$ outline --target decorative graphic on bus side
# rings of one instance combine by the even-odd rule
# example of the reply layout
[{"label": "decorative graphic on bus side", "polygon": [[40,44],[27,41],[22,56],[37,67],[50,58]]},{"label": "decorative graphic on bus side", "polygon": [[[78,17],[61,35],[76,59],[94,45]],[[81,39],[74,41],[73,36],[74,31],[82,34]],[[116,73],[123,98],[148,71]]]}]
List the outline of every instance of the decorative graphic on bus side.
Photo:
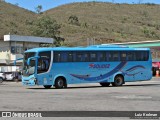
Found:
[{"label": "decorative graphic on bus side", "polygon": [[117,72],[121,70],[122,70],[122,69],[126,64],[128,62],[121,62],[121,63],[114,68],[114,69],[109,72],[105,74],[100,76],[92,77],[85,78],[83,77],[87,75],[82,75],[72,74],[69,75],[73,75],[71,76],[75,77],[79,79],[83,79],[88,81],[92,80],[93,81],[101,80],[105,78],[107,78]]},{"label": "decorative graphic on bus side", "polygon": [[134,66],[128,69],[124,72],[122,70],[123,75],[132,76],[142,72],[143,71],[137,71],[139,72],[133,73],[131,75],[131,71],[132,72],[135,70],[140,68],[145,69],[145,67],[141,65],[138,65]]},{"label": "decorative graphic on bus side", "polygon": [[[83,75],[73,74],[69,74],[72,76],[79,79],[89,81],[93,81],[102,80],[111,76],[116,73],[120,71],[125,77],[125,75],[129,76],[139,74],[137,73],[143,72],[141,70],[137,72],[134,72],[134,70],[136,70],[140,68],[143,69],[145,69],[145,67],[141,65],[137,65],[130,68],[125,71],[121,70],[126,66],[127,62],[121,62],[121,63],[114,68],[114,69],[107,73],[100,76],[93,77],[89,77],[91,76],[87,74],[88,75]],[[133,72],[135,73],[130,73]]]}]

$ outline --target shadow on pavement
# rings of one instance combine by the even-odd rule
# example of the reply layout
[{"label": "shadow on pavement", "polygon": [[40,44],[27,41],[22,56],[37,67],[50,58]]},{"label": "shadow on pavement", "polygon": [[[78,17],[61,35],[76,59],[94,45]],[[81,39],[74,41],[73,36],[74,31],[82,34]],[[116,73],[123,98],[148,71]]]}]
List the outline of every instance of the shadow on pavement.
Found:
[{"label": "shadow on pavement", "polygon": [[[82,86],[78,87],[72,87],[62,88],[65,89],[74,89],[87,88],[100,88],[102,86]],[[29,89],[47,89],[42,87],[44,86],[41,87],[43,88],[32,88],[34,87],[30,88],[26,88]],[[57,89],[53,87],[51,88],[48,89]],[[111,86],[110,85],[110,87],[111,87]]]},{"label": "shadow on pavement", "polygon": [[[141,87],[145,86],[143,87],[148,86],[160,86],[160,84],[137,84],[139,85],[133,84],[135,85],[125,85],[117,87],[111,86],[107,87],[97,86],[84,86],[76,87],[78,86],[72,87],[62,88],[65,89],[75,89],[88,88],[109,88],[114,87],[112,88],[126,87],[133,87],[131,86],[137,87],[141,86]],[[33,88],[26,88],[29,89],[47,89],[42,87],[44,86],[41,86],[41,88],[37,88],[31,87]],[[53,86],[52,88],[48,88],[51,89],[55,89]]]},{"label": "shadow on pavement", "polygon": [[137,86],[160,86],[160,84],[137,84],[139,85],[133,84],[135,85],[124,85],[123,87],[135,86],[139,87]]}]

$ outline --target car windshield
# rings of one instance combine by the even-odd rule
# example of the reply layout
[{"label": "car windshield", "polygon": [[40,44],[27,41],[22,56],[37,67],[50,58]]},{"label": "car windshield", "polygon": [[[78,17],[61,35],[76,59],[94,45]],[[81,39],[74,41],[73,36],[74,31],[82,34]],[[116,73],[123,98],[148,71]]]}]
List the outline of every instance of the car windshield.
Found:
[{"label": "car windshield", "polygon": [[33,57],[35,56],[35,52],[27,52],[29,53],[25,53],[24,56],[23,68],[23,72],[22,70],[24,76],[28,76],[34,74],[35,72],[35,63],[36,63],[35,59],[31,59],[30,61],[30,65],[27,65],[27,62],[28,58]]}]

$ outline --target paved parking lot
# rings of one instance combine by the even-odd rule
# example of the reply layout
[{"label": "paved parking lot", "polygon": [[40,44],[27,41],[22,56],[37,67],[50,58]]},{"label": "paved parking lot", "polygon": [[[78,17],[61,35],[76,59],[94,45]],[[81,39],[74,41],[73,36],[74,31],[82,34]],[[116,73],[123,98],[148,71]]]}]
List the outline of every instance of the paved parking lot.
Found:
[{"label": "paved parking lot", "polygon": [[71,85],[66,89],[44,89],[43,86],[35,86],[31,87],[23,86],[22,87],[21,82],[15,83],[17,82],[5,82],[0,85],[0,111],[160,111],[160,78],[154,78],[150,81],[137,82],[127,83],[121,87],[102,87],[98,84],[85,84]]},{"label": "paved parking lot", "polygon": [[29,87],[23,86],[22,87],[21,82],[15,83],[17,82],[5,82],[0,85],[0,99],[1,103],[0,106],[0,110],[56,110],[63,111],[70,110],[91,110],[120,111],[130,110],[132,111],[155,110],[160,111],[160,79],[158,78],[154,78],[150,81],[137,82],[127,83],[121,87],[102,87],[98,84],[87,84],[69,85],[69,88],[65,89],[44,89],[43,86],[37,86]]}]

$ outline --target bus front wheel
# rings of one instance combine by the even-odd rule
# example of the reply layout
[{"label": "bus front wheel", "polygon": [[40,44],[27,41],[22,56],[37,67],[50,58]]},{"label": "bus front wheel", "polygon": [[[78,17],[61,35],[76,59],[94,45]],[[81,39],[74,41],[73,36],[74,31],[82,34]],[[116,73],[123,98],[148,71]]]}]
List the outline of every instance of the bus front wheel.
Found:
[{"label": "bus front wheel", "polygon": [[113,81],[112,86],[122,86],[124,82],[124,79],[122,75],[117,75],[114,79],[114,83]]},{"label": "bus front wheel", "polygon": [[103,87],[107,87],[111,84],[107,82],[105,83],[101,83],[99,84]]},{"label": "bus front wheel", "polygon": [[58,77],[55,82],[55,88],[57,89],[66,88],[67,87],[66,83],[64,79],[60,77]]},{"label": "bus front wheel", "polygon": [[50,89],[52,85],[44,85],[45,90],[46,89]]}]

